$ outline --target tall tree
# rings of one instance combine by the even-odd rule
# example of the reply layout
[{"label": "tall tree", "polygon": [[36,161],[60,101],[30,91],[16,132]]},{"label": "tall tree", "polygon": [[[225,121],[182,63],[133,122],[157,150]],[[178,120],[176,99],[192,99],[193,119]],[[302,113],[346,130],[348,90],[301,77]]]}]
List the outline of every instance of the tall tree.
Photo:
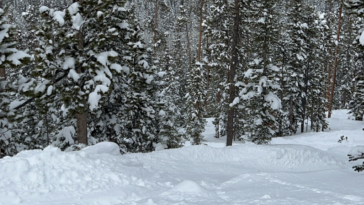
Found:
[{"label": "tall tree", "polygon": [[16,27],[8,22],[7,16],[7,11],[8,7],[4,8],[0,7],[0,158],[1,156],[1,150],[5,150],[5,147],[9,145],[8,141],[11,137],[11,133],[9,130],[12,126],[10,122],[9,117],[14,117],[14,113],[9,105],[15,99],[12,99],[12,86],[9,82],[15,79],[9,79],[6,71],[12,68],[15,68],[21,65],[21,61],[28,60],[30,56],[23,52],[16,49],[16,37],[14,31]]},{"label": "tall tree", "polygon": [[247,135],[248,139],[258,144],[262,144],[267,143],[275,136],[278,131],[278,124],[277,119],[278,115],[278,111],[281,107],[281,102],[276,94],[279,87],[277,80],[278,69],[277,64],[278,60],[275,55],[278,41],[278,15],[275,11],[276,2],[265,0],[251,2],[249,5],[249,18],[251,22],[251,26],[255,28],[252,34],[253,40],[249,65],[241,84],[240,98],[242,107],[247,116],[243,117],[245,135]]},{"label": "tall tree", "polygon": [[[236,70],[239,62],[238,49],[239,34],[240,6],[240,2],[239,0],[235,0],[234,3],[234,24],[233,31],[231,55],[231,64],[228,76],[229,88],[229,104],[233,103],[236,97],[235,88],[235,80]],[[235,107],[229,105],[228,111],[227,114],[228,119],[227,122],[227,135],[226,146],[231,146],[234,136],[234,119]]]}]

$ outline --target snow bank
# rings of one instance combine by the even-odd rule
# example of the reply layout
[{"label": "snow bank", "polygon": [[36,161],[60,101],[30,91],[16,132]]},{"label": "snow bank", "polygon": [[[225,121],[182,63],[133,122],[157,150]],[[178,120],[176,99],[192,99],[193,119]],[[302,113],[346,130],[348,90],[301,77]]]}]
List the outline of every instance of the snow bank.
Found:
[{"label": "snow bank", "polygon": [[120,154],[120,150],[119,147],[117,144],[110,142],[103,142],[96,144],[97,145],[87,147],[81,150],[81,152],[84,152],[90,154],[108,154],[118,156],[122,155]]},{"label": "snow bank", "polygon": [[50,146],[42,150],[24,151],[13,157],[7,157],[0,160],[0,189],[10,184],[20,184],[23,190],[31,190],[38,189],[45,193],[57,191],[91,191],[96,189],[105,188],[114,185],[129,183],[119,171],[123,169],[110,161],[115,160],[115,156],[120,155],[118,145],[110,142],[104,142],[86,148],[78,152],[63,152],[58,148]]},{"label": "snow bank", "polygon": [[348,164],[340,158],[336,158],[328,153],[308,146],[296,145],[251,145],[240,145],[224,148],[215,148],[203,145],[199,146],[191,146],[181,149],[161,151],[153,153],[145,157],[152,159],[169,159],[178,161],[188,159],[192,162],[199,163],[237,163],[243,165],[248,168],[252,168],[259,169],[263,167],[266,169],[286,171],[306,171],[321,170],[329,168],[333,169],[350,168]]}]

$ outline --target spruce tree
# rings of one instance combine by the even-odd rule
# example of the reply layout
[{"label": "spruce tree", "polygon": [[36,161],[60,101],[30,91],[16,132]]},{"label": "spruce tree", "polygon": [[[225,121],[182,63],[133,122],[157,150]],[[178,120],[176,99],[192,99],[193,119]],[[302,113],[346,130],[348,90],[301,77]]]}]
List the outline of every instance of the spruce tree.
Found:
[{"label": "spruce tree", "polygon": [[186,125],[186,137],[190,140],[193,145],[197,145],[201,144],[203,140],[203,136],[201,134],[205,128],[206,120],[203,118],[205,110],[204,111],[205,94],[206,96],[205,89],[205,80],[203,76],[203,63],[196,63],[196,66],[192,67],[189,77],[186,97],[186,108],[187,112]]},{"label": "spruce tree", "polygon": [[275,136],[278,131],[278,123],[276,119],[278,115],[278,111],[281,107],[281,102],[275,92],[279,89],[279,85],[276,79],[279,70],[277,66],[277,59],[275,59],[275,50],[278,40],[278,16],[275,9],[276,3],[268,0],[250,2],[249,6],[251,25],[255,28],[253,32],[252,54],[248,65],[248,69],[245,74],[240,83],[241,87],[240,93],[240,97],[242,108],[247,115],[244,118],[244,130],[248,139],[258,144],[262,144],[267,143]]},{"label": "spruce tree", "polygon": [[16,104],[12,104],[12,101],[15,101],[14,96],[15,87],[12,82],[17,81],[13,77],[7,74],[12,72],[12,69],[16,68],[20,66],[24,60],[28,61],[30,56],[16,48],[16,44],[15,27],[8,22],[7,15],[7,11],[8,7],[2,8],[0,6],[0,158],[3,150],[7,154],[15,154],[18,148],[13,142],[11,131],[14,125],[11,120],[14,120],[16,114],[14,113],[13,108],[15,105],[21,102],[17,101],[15,102]]}]

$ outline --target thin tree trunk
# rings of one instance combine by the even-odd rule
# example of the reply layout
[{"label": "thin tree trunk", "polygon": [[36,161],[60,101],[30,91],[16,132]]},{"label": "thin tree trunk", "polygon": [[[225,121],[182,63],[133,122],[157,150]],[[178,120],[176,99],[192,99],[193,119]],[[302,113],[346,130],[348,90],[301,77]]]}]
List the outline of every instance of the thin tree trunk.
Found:
[{"label": "thin tree trunk", "polygon": [[[284,68],[285,62],[284,53],[282,53],[282,64],[280,80],[281,93],[280,94],[280,100],[283,101],[284,96],[285,92],[285,88],[284,73]],[[279,119],[279,136],[283,136],[283,121],[281,117]]]},{"label": "thin tree trunk", "polygon": [[293,98],[291,95],[290,100],[290,107],[289,112],[290,126],[292,132],[293,130],[293,122],[294,124],[293,119]]},{"label": "thin tree trunk", "polygon": [[[234,101],[235,97],[235,85],[234,81],[235,77],[236,69],[238,62],[238,52],[237,47],[238,43],[239,21],[239,8],[240,2],[239,0],[235,0],[235,13],[234,24],[232,48],[232,56],[230,69],[229,74],[229,102],[231,103]],[[234,137],[234,107],[230,107],[229,106],[227,116],[228,114],[227,131],[227,137],[226,146],[232,146],[232,141]]]},{"label": "thin tree trunk", "polygon": [[[76,114],[77,124],[77,129],[78,143],[88,145],[87,134],[87,112],[88,111],[84,110],[79,113]],[[83,36],[81,31],[80,30],[78,34],[79,42],[78,40],[79,45],[78,46],[80,51],[80,55],[84,54],[82,53],[84,48],[83,45]],[[77,70],[78,73],[82,73],[82,72],[81,68]],[[85,105],[87,104],[85,103],[84,103]]]},{"label": "thin tree trunk", "polygon": [[333,80],[331,90],[330,100],[329,105],[328,118],[331,118],[333,103],[334,96],[334,92],[336,81],[337,66],[338,62],[339,43],[340,38],[341,24],[342,14],[342,10],[343,4],[341,4],[340,9],[339,15],[339,19],[337,35],[337,43],[335,53],[335,58],[333,74]]},{"label": "thin tree trunk", "polygon": [[155,21],[154,36],[154,45],[156,45],[157,41],[157,36],[158,20],[158,0],[156,0],[155,3]]},{"label": "thin tree trunk", "polygon": [[[206,85],[206,91],[207,89],[205,104],[206,113],[208,113],[209,109],[208,111],[208,102],[209,94],[208,90],[209,92],[210,82],[210,77],[209,79],[210,69],[208,63],[206,66],[206,76],[207,74],[206,79],[207,77],[206,82],[207,80]],[[207,48],[209,47],[208,36],[206,39],[206,46]]]},{"label": "thin tree trunk", "polygon": [[5,81],[6,79],[6,72],[5,68],[0,68],[0,77],[2,81]]},{"label": "thin tree trunk", "polygon": [[78,113],[76,114],[77,122],[77,128],[78,142],[79,144],[83,144],[87,145],[88,144],[87,135],[87,112],[83,112],[85,113]]},{"label": "thin tree trunk", "polygon": [[49,129],[49,123],[47,115],[48,117],[48,108],[45,115],[45,119],[46,133],[46,137],[47,139],[46,146],[49,146],[50,144]]},{"label": "thin tree trunk", "polygon": [[200,62],[201,62],[201,52],[202,48],[201,50],[202,44],[202,30],[203,14],[203,10],[204,0],[200,0],[200,15],[199,30],[199,39],[198,52],[198,56],[197,61]]},{"label": "thin tree trunk", "polygon": [[190,41],[188,27],[188,23],[186,23],[186,31],[187,45],[189,61],[189,70],[191,70],[192,66],[191,51]]},{"label": "thin tree trunk", "polygon": [[0,68],[0,93],[5,91],[5,86],[6,76],[6,72],[5,68]]},{"label": "thin tree trunk", "polygon": [[[331,80],[331,60],[330,60],[332,53],[331,49],[329,49],[329,56],[330,56],[328,60],[329,61],[328,64],[328,82],[327,86],[326,99],[328,103],[330,98]],[[329,108],[329,104],[327,104],[327,108]]]}]

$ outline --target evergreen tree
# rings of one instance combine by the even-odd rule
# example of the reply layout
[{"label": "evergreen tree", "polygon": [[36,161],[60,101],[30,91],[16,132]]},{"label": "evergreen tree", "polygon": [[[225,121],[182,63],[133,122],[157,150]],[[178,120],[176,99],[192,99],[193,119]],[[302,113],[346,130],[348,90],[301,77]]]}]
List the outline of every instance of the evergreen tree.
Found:
[{"label": "evergreen tree", "polygon": [[[75,114],[77,117],[77,131],[78,143],[88,144],[87,135],[87,113],[96,113],[106,99],[113,87],[113,75],[120,75],[122,70],[121,65],[115,61],[119,54],[112,49],[112,42],[118,42],[119,35],[117,27],[123,26],[121,18],[117,13],[126,11],[123,7],[124,2],[120,1],[116,2],[106,1],[101,2],[89,0],[78,3],[74,3],[63,11],[57,11],[43,6],[40,10],[45,19],[44,23],[37,33],[39,42],[39,47],[37,50],[36,60],[38,63],[37,67],[34,71],[35,76],[41,77],[44,82],[34,82],[32,92],[34,98],[49,100],[54,102],[61,101],[69,119],[74,119]],[[46,105],[47,101],[43,101],[41,105]],[[39,87],[43,89],[36,89]]]},{"label": "evergreen tree", "polygon": [[14,101],[14,87],[12,82],[14,82],[14,78],[6,73],[12,68],[15,68],[21,65],[21,61],[28,60],[29,56],[22,51],[17,50],[16,45],[16,37],[14,32],[15,28],[13,25],[9,24],[7,17],[6,18],[8,6],[4,9],[0,7],[0,158],[3,150],[7,154],[16,154],[17,149],[13,143],[12,145],[12,138],[10,129],[14,128],[13,127],[13,123],[10,121],[15,118],[15,114],[12,109],[15,105],[11,105],[11,101]]},{"label": "evergreen tree", "polygon": [[202,117],[204,117],[204,113],[205,91],[205,87],[206,87],[204,79],[202,69],[203,71],[203,64],[199,63],[196,63],[196,66],[193,67],[190,73],[186,97],[186,108],[187,112],[186,125],[186,137],[190,140],[192,144],[197,145],[201,144],[203,140],[203,136],[201,134],[205,128],[206,120]]},{"label": "evergreen tree", "polygon": [[182,140],[182,135],[180,132],[181,127],[179,121],[182,116],[181,111],[181,102],[182,100],[180,94],[180,85],[178,73],[178,67],[176,67],[173,59],[169,54],[169,50],[167,50],[165,56],[164,61],[164,65],[162,65],[163,71],[158,74],[163,76],[163,80],[161,84],[161,91],[159,95],[161,99],[161,104],[163,105],[159,112],[160,126],[160,130],[158,138],[158,142],[162,144],[167,148],[176,148],[181,146]]},{"label": "evergreen tree", "polygon": [[136,152],[144,152],[153,150],[153,142],[156,142],[157,137],[155,123],[156,107],[153,96],[155,92],[153,84],[154,84],[155,72],[154,67],[148,64],[148,57],[146,51],[146,46],[141,39],[141,30],[135,23],[129,35],[129,42],[123,54],[123,58],[125,61],[125,66],[129,69],[129,73],[127,76],[127,87],[125,91],[125,106],[126,112],[124,117],[125,121],[122,128],[123,132],[124,143],[129,151]]},{"label": "evergreen tree", "polygon": [[[355,77],[356,85],[354,94],[353,99],[350,103],[350,109],[351,107],[350,113],[354,115],[355,119],[362,121],[364,113],[364,95],[363,91],[364,85],[364,71],[362,70],[364,63],[363,48],[364,50],[364,43],[362,40],[363,33],[364,31],[364,27],[362,23],[359,23],[356,35],[357,35],[355,42],[355,47],[357,51],[356,57],[355,68],[356,72]],[[363,12],[364,5],[364,1],[346,0],[344,5],[346,6],[350,13],[354,14],[360,17],[364,17],[364,10]]]},{"label": "evergreen tree", "polygon": [[277,60],[274,55],[278,40],[278,16],[275,12],[276,3],[268,0],[250,2],[249,6],[251,23],[255,29],[252,35],[254,37],[251,52],[252,52],[248,68],[240,83],[241,87],[240,96],[241,102],[243,109],[246,114],[244,118],[244,130],[248,139],[258,144],[262,144],[267,143],[275,136],[278,131],[278,123],[276,119],[281,105],[280,99],[277,97],[276,92],[279,87],[277,80],[276,82],[278,69],[277,65]]},{"label": "evergreen tree", "polygon": [[205,23],[205,34],[210,42],[206,50],[207,57],[205,61],[210,69],[210,84],[208,92],[209,99],[206,99],[210,102],[208,109],[211,114],[215,117],[214,122],[217,138],[226,136],[227,116],[228,102],[227,104],[228,94],[228,90],[227,77],[231,55],[231,26],[232,24],[230,16],[231,15],[230,8],[223,0],[215,0],[213,4],[210,8],[210,16],[208,16]]}]

